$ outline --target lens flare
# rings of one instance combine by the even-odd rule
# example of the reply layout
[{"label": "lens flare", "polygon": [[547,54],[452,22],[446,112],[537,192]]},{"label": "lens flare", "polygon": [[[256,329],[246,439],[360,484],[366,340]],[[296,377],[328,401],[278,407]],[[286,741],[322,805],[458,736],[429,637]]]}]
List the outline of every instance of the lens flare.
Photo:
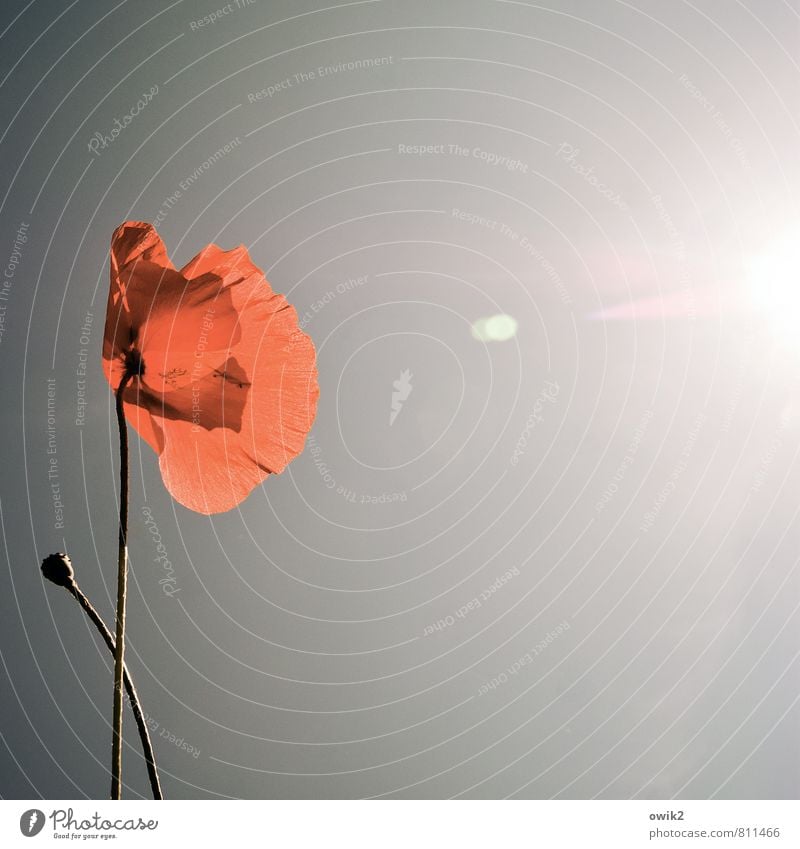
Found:
[{"label": "lens flare", "polygon": [[493,341],[501,342],[510,340],[516,335],[518,324],[517,320],[511,316],[506,314],[498,314],[493,316],[476,320],[472,326],[472,334],[475,339],[486,342]]}]

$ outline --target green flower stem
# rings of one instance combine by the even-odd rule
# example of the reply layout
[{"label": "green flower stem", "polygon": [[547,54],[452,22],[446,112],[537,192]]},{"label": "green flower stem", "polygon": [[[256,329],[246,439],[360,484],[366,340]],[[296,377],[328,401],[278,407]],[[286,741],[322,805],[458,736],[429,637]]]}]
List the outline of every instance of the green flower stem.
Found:
[{"label": "green flower stem", "polygon": [[127,583],[127,542],[128,520],[129,462],[127,427],[123,404],[123,394],[133,374],[127,368],[115,393],[116,410],[119,430],[120,452],[120,484],[117,599],[113,707],[112,768],[111,800],[121,800],[122,752],[122,714],[123,702],[122,697],[124,662],[124,641]]}]

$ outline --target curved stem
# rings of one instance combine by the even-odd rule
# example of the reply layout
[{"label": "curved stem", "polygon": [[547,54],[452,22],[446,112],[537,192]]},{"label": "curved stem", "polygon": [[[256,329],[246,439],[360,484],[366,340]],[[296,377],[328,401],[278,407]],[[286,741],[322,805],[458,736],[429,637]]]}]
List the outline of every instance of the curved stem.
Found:
[{"label": "curved stem", "polygon": [[[162,800],[163,796],[160,785],[154,752],[145,720],[134,684],[124,664],[123,669],[123,678],[124,684],[138,729],[151,787],[153,798],[157,800]],[[115,640],[102,619],[75,582],[66,588],[76,599],[89,618],[94,624],[111,652],[115,657]]]},{"label": "curved stem", "polygon": [[113,709],[112,766],[112,777],[111,800],[121,800],[122,746],[122,696],[124,661],[124,640],[127,570],[128,491],[129,485],[127,425],[123,405],[123,394],[132,376],[127,369],[115,393],[116,411],[119,430],[120,452],[120,483],[117,598]]}]

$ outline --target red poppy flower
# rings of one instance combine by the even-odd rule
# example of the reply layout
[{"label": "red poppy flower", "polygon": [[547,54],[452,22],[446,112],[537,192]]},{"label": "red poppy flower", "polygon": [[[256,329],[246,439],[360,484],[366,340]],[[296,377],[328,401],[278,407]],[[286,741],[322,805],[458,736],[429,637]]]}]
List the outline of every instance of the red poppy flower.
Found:
[{"label": "red poppy flower", "polygon": [[261,270],[253,264],[244,245],[226,252],[212,243],[180,270],[175,269],[155,228],[144,222],[126,222],[114,232],[111,245],[111,277],[103,350],[103,368],[111,387],[116,391],[126,371],[131,376],[123,395],[125,418],[158,454],[165,487],[178,502],[195,511],[209,515],[236,507],[268,474],[278,473],[301,452],[316,411],[318,391],[314,344],[299,328],[296,311],[281,295],[273,293]]}]

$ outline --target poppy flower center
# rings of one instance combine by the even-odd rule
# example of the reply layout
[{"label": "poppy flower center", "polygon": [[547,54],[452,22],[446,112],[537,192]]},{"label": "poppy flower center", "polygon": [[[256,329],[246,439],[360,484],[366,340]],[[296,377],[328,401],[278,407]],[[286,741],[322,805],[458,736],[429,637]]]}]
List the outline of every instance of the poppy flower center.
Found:
[{"label": "poppy flower center", "polygon": [[145,372],[145,365],[141,353],[138,349],[132,348],[126,351],[124,359],[125,373],[128,376],[143,376]]}]

